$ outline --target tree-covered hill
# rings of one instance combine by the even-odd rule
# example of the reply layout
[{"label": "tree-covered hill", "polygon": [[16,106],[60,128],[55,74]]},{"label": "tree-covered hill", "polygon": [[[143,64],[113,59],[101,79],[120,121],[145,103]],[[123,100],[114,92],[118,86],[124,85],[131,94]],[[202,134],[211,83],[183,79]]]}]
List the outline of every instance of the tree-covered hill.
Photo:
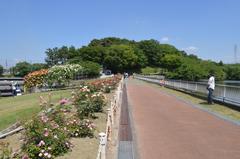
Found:
[{"label": "tree-covered hill", "polygon": [[59,48],[48,48],[46,51],[46,58],[45,60],[48,67],[58,64],[75,63],[94,63],[100,65],[105,69],[110,69],[114,73],[130,72],[145,73],[149,74],[154,73],[162,74],[169,78],[187,80],[192,80],[196,81],[200,79],[206,79],[210,73],[214,73],[217,80],[222,80],[226,79],[233,80],[240,80],[240,64],[230,65],[224,64],[220,61],[219,63],[208,60],[203,60],[192,54],[187,54],[186,52],[179,50],[172,45],[159,43],[158,41],[153,39],[147,40],[137,41],[112,37],[108,37],[101,39],[94,39],[86,46],[79,48],[63,46]]}]

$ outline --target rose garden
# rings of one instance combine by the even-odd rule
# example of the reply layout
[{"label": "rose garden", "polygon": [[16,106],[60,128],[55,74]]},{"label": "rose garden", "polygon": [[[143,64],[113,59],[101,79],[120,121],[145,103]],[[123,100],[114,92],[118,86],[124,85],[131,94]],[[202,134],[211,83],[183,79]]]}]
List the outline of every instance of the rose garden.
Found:
[{"label": "rose garden", "polygon": [[[75,145],[71,142],[75,138],[82,138],[89,139],[93,138],[97,140],[97,134],[104,128],[100,128],[99,125],[104,125],[102,127],[106,124],[106,106],[112,98],[110,94],[117,86],[122,77],[119,75],[115,75],[114,77],[102,79],[96,79],[81,81],[72,91],[70,97],[66,97],[62,96],[57,102],[53,102],[51,93],[55,91],[49,91],[48,95],[44,97],[40,95],[39,97],[40,101],[39,103],[40,111],[29,119],[18,122],[24,128],[17,133],[20,139],[17,148],[12,149],[11,144],[8,140],[2,141],[0,139],[1,147],[0,158],[5,159],[11,158],[24,159],[33,158],[31,159],[36,159],[40,158],[45,159],[55,158],[59,156],[62,156],[67,153],[73,151]],[[65,88],[71,84],[71,80],[78,74],[84,74],[84,68],[76,63],[71,65],[54,66],[50,68],[32,72],[24,77],[24,84],[25,90],[30,92],[35,89],[40,89],[44,87],[52,88],[58,86]],[[91,147],[91,144],[87,145],[80,147],[83,149],[86,147]],[[99,144],[95,141],[95,147]],[[10,138],[13,136],[9,136],[6,138]]]}]

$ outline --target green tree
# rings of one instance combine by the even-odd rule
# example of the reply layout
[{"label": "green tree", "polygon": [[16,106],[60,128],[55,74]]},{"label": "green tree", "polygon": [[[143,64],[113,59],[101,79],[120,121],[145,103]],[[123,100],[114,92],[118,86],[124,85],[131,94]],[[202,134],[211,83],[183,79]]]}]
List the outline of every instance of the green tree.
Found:
[{"label": "green tree", "polygon": [[76,57],[79,56],[79,50],[74,47],[75,46],[70,46],[68,50],[68,54],[67,58],[68,60]]},{"label": "green tree", "polygon": [[59,64],[64,64],[69,61],[68,60],[76,57],[79,56],[79,50],[78,50],[73,46],[69,47],[69,48],[66,46],[61,46],[63,47],[59,48],[56,47],[52,49],[50,48],[45,51],[45,52],[47,56],[45,59],[45,61],[49,67]]},{"label": "green tree", "polygon": [[204,78],[205,77],[205,73],[204,70],[199,63],[194,63],[193,61],[189,63],[185,63],[180,66],[176,71],[176,76],[177,74],[176,78],[179,79],[194,81],[197,81]]},{"label": "green tree", "polygon": [[86,62],[81,62],[80,64],[83,68],[83,74],[86,75],[88,76],[86,77],[96,77],[100,75],[101,67],[98,63],[96,63],[89,61],[84,61]]},{"label": "green tree", "polygon": [[90,46],[86,47],[83,47],[80,49],[79,50],[80,59],[83,61],[91,61],[97,63],[102,64],[105,56],[106,54],[106,49],[104,47],[100,46]]},{"label": "green tree", "polygon": [[226,65],[224,71],[225,69],[226,75],[226,79],[229,80],[240,80],[240,64],[228,64],[230,65]]},{"label": "green tree", "polygon": [[141,69],[141,73],[145,75],[158,74],[159,74],[163,71],[162,70],[161,68],[155,68],[147,66],[147,67]]},{"label": "green tree", "polygon": [[222,61],[220,60],[218,64],[219,66],[223,66],[224,65]]},{"label": "green tree", "polygon": [[59,49],[58,50],[57,56],[58,60],[58,63],[61,64],[65,64],[67,61],[70,55],[69,54],[69,50],[67,46],[63,46]]},{"label": "green tree", "polygon": [[113,73],[128,71],[132,70],[137,67],[138,58],[136,54],[135,53],[133,48],[127,45],[113,45],[107,49],[106,57],[104,59],[104,67],[105,67],[112,70]]},{"label": "green tree", "polygon": [[13,68],[14,72],[14,75],[19,77],[23,77],[32,71],[31,68],[32,67],[30,63],[26,62],[21,62],[17,63]]},{"label": "green tree", "polygon": [[139,42],[138,45],[139,49],[141,49],[147,58],[147,63],[148,61],[147,65],[152,66],[160,66],[160,61],[162,54],[161,50],[159,48],[159,42],[155,40],[151,39],[153,40],[144,40]]},{"label": "green tree", "polygon": [[47,56],[45,59],[45,61],[49,67],[56,65],[59,63],[58,52],[59,49],[56,47],[52,49],[50,48],[48,48],[45,52]]},{"label": "green tree", "polygon": [[31,71],[38,71],[39,70],[48,68],[46,64],[42,63],[35,63],[31,64]]},{"label": "green tree", "polygon": [[168,44],[159,44],[158,48],[161,52],[161,54],[166,54],[164,55],[169,54],[175,54],[179,55],[182,54],[180,51],[173,46]]},{"label": "green tree", "polygon": [[107,38],[99,39],[94,39],[90,42],[88,46],[96,46],[109,47],[113,45],[123,45],[121,44],[128,45],[136,43],[134,42],[136,41],[131,41],[127,39],[122,39],[115,37],[105,37]]},{"label": "green tree", "polygon": [[208,78],[209,74],[214,74],[216,80],[221,81],[225,79],[226,77],[226,75],[224,71],[224,67],[219,66],[218,64],[209,60],[207,61],[203,61],[202,59],[201,63],[201,67],[204,68],[206,74],[205,78]]},{"label": "green tree", "polygon": [[4,71],[4,69],[2,65],[0,65],[0,76],[2,76]]},{"label": "green tree", "polygon": [[165,54],[161,59],[161,65],[165,68],[170,71],[172,71],[176,69],[181,66],[183,58],[182,57],[182,56],[175,54]]}]

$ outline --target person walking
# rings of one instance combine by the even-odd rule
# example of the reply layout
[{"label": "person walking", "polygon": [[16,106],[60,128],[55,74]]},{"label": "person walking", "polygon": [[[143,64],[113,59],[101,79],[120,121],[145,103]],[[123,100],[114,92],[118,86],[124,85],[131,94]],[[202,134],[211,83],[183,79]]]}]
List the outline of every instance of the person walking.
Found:
[{"label": "person walking", "polygon": [[213,92],[215,88],[215,78],[213,74],[210,74],[210,76],[208,82],[207,91],[208,89],[208,104],[214,104],[213,101]]},{"label": "person walking", "polygon": [[12,82],[11,86],[12,88],[12,92],[13,96],[16,96],[17,92],[16,94],[16,83]]}]

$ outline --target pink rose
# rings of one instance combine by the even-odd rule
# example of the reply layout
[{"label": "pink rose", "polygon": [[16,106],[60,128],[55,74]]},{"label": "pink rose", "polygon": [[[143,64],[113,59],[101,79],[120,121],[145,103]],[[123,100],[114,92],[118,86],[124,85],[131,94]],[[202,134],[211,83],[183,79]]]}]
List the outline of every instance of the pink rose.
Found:
[{"label": "pink rose", "polygon": [[60,100],[60,105],[63,105],[69,102],[67,99],[64,99]]},{"label": "pink rose", "polygon": [[47,128],[45,128],[44,133],[44,134],[45,137],[49,136],[49,132]]},{"label": "pink rose", "polygon": [[40,147],[44,145],[45,145],[45,143],[42,139],[37,146]]}]

